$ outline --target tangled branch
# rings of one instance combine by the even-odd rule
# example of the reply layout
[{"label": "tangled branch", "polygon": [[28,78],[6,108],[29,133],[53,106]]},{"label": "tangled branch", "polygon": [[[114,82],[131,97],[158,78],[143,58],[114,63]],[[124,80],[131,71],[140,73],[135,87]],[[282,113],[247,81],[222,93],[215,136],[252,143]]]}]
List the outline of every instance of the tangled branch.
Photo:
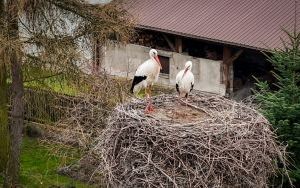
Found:
[{"label": "tangled branch", "polygon": [[269,122],[255,110],[243,104],[234,102],[221,97],[202,93],[198,93],[190,97],[189,101],[178,100],[176,96],[170,95],[156,96],[153,101],[157,109],[155,113],[145,116],[143,110],[146,104],[139,100],[117,107],[110,119],[107,127],[99,137],[95,146],[91,153],[100,166],[94,172],[103,174],[107,185],[114,187],[268,187],[268,178],[278,172],[278,161],[285,165],[285,147],[276,142],[276,138],[270,127]]}]

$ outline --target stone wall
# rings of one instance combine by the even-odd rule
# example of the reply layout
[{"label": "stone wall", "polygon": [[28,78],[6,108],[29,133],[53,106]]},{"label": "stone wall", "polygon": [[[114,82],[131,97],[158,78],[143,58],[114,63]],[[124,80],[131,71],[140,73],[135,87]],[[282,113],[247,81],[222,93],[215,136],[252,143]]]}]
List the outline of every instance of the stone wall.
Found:
[{"label": "stone wall", "polygon": [[[173,52],[158,50],[159,55],[165,56],[170,58],[170,75],[164,75],[166,74],[160,75],[159,79],[158,84],[171,87],[175,87],[175,82],[176,74],[183,68],[186,61],[191,60],[193,63],[192,73],[193,71],[195,78],[195,84],[194,88],[197,90],[215,93],[222,95],[225,95],[225,86],[220,83],[220,66],[223,61],[217,61],[201,58],[197,58],[190,56]],[[117,46],[112,45],[104,47],[104,56],[103,61],[101,66],[110,74],[128,78],[132,79],[136,70],[139,65],[149,58],[149,52],[150,48],[138,45],[132,44],[127,44],[129,45]]]}]

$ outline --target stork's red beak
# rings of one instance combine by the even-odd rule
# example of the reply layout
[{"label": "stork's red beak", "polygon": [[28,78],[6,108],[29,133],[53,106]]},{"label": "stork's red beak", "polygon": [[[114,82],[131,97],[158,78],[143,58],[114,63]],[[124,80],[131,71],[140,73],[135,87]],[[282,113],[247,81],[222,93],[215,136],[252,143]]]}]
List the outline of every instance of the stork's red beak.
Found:
[{"label": "stork's red beak", "polygon": [[156,56],[154,57],[157,63],[159,64],[161,70],[162,68],[159,58],[157,57],[159,56]]},{"label": "stork's red beak", "polygon": [[189,65],[184,71],[182,78],[183,78],[190,67]]}]

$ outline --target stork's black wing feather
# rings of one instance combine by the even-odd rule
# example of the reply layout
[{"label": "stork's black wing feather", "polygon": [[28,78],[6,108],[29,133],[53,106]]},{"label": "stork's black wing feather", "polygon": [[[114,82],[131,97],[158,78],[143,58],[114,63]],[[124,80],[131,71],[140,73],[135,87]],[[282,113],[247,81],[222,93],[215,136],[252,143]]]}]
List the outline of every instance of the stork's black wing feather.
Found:
[{"label": "stork's black wing feather", "polygon": [[194,85],[195,84],[191,83],[191,86],[190,93],[193,89]]},{"label": "stork's black wing feather", "polygon": [[180,93],[179,88],[179,86],[176,82],[176,89],[178,93]]},{"label": "stork's black wing feather", "polygon": [[134,77],[130,91],[131,91],[132,94],[133,92],[134,86],[138,84],[147,78],[147,76],[134,76]]}]

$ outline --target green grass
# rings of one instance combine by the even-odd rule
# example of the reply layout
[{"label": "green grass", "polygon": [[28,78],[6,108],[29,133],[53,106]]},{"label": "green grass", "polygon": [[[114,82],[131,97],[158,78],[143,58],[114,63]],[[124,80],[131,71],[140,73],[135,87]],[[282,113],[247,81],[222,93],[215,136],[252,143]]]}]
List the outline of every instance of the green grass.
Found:
[{"label": "green grass", "polygon": [[37,81],[26,82],[25,81],[24,86],[27,87],[50,90],[56,92],[73,96],[76,96],[78,92],[77,90],[69,81],[65,79],[62,79],[55,77],[51,78],[49,78]]},{"label": "green grass", "polygon": [[25,87],[37,88],[40,89],[49,90],[60,93],[74,96],[78,93],[76,88],[74,84],[74,79],[77,79],[76,74],[72,75],[65,74],[54,72],[49,69],[45,68],[35,65],[29,65],[27,66],[23,66],[24,84]]},{"label": "green grass", "polygon": [[[35,139],[25,137],[23,140],[21,156],[21,168],[20,179],[21,183],[24,188],[37,188],[58,187],[65,188],[69,187],[84,188],[89,188],[94,187],[75,180],[65,176],[59,175],[57,172],[58,167],[72,162],[79,158],[80,153],[77,149],[71,148],[63,147],[59,145],[41,144]],[[4,179],[0,179],[1,186]]]}]

